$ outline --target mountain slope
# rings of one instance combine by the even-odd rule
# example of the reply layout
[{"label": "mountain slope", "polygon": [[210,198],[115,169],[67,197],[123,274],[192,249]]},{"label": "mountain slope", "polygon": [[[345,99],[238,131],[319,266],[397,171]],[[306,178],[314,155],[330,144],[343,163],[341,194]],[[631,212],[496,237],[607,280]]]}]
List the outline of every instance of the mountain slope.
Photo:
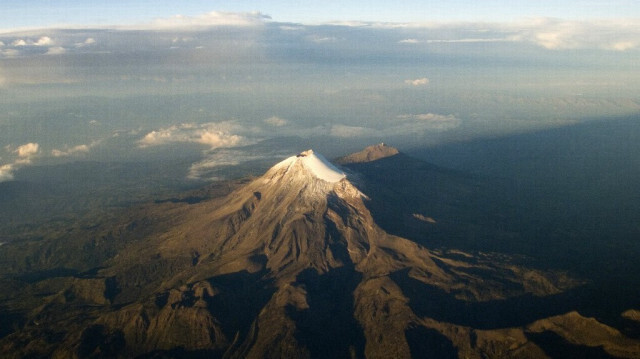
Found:
[{"label": "mountain slope", "polygon": [[[529,337],[550,331],[564,338],[573,338],[571,333],[561,332],[562,315],[571,311],[571,298],[579,290],[578,283],[559,273],[549,273],[511,265],[509,258],[485,253],[474,256],[460,251],[439,252],[428,249],[411,240],[389,234],[376,224],[366,204],[372,200],[351,182],[349,176],[315,152],[307,151],[281,161],[261,176],[223,197],[191,203],[165,203],[146,209],[145,217],[161,225],[160,230],[129,241],[125,248],[90,272],[38,281],[21,292],[24,298],[40,294],[37,304],[25,311],[24,322],[20,328],[0,341],[3,351],[14,357],[37,355],[56,357],[219,357],[226,358],[303,357],[453,357],[457,356],[545,357],[545,348]],[[603,350],[630,357],[638,353],[635,349],[621,350],[619,345],[608,345]],[[568,319],[601,327],[605,325],[573,316]],[[585,339],[577,339],[577,346],[590,345]],[[621,338],[612,334],[608,342]]]}]

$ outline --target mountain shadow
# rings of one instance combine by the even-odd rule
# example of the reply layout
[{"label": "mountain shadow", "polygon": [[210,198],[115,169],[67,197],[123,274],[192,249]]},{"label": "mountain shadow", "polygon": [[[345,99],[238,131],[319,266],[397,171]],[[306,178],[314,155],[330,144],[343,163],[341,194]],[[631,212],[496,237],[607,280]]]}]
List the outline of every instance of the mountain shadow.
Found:
[{"label": "mountain shadow", "polygon": [[343,266],[319,275],[315,269],[306,269],[298,275],[295,285],[303,286],[306,290],[309,308],[298,311],[290,307],[287,312],[296,323],[296,339],[308,348],[311,358],[364,358],[364,348],[365,340],[362,329],[354,317],[353,312],[354,305],[353,294],[356,287],[361,281],[362,275],[354,270],[353,266]]},{"label": "mountain shadow", "polygon": [[219,289],[220,293],[212,297],[208,302],[208,309],[220,322],[224,333],[229,337],[233,337],[239,333],[241,338],[245,338],[249,332],[253,322],[260,312],[276,291],[272,281],[263,279],[266,271],[251,273],[244,271],[213,277],[207,281],[214,287]]},{"label": "mountain shadow", "polygon": [[421,326],[410,326],[405,332],[405,336],[409,346],[412,358],[429,358],[450,359],[454,359],[458,358],[458,353],[450,340],[439,332],[435,330]]}]

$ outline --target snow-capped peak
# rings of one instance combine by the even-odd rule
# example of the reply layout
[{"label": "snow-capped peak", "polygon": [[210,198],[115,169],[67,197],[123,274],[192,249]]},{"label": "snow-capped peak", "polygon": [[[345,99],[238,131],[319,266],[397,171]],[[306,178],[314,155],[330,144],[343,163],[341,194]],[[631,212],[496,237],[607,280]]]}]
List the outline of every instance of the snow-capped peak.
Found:
[{"label": "snow-capped peak", "polygon": [[298,154],[298,155],[290,157],[277,164],[274,168],[280,168],[286,166],[290,169],[293,164],[299,163],[317,178],[330,183],[334,183],[338,182],[346,177],[346,174],[338,169],[320,154],[314,153],[313,150],[308,150]]}]

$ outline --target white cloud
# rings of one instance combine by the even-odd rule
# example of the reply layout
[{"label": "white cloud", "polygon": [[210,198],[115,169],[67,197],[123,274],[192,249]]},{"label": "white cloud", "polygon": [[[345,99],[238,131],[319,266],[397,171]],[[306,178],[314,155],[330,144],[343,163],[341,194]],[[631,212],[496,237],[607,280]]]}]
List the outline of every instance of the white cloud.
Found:
[{"label": "white cloud", "polygon": [[425,77],[424,78],[420,78],[412,80],[410,79],[404,80],[405,84],[416,86],[424,86],[428,84],[429,83],[429,79]]},{"label": "white cloud", "polygon": [[15,150],[12,150],[12,146],[8,145],[3,148],[8,152],[14,153],[17,157],[12,163],[6,164],[0,166],[0,182],[12,180],[13,178],[13,172],[19,167],[27,165],[31,163],[33,158],[39,153],[39,143],[27,143],[17,147]]},{"label": "white cloud", "polygon": [[94,38],[88,37],[90,38],[86,38],[83,42],[79,42],[75,43],[75,47],[80,48],[87,46],[92,45],[96,43],[96,41]]},{"label": "white cloud", "polygon": [[263,121],[268,124],[272,126],[279,127],[283,126],[288,124],[288,121],[279,117],[275,116],[273,116],[264,120]]},{"label": "white cloud", "polygon": [[398,116],[398,119],[404,121],[411,120],[415,124],[417,128],[421,128],[425,130],[447,130],[455,128],[459,126],[461,122],[458,118],[453,115],[444,115],[429,113],[424,114],[414,114],[404,115]]},{"label": "white cloud", "polygon": [[53,149],[51,152],[52,156],[57,157],[66,157],[74,155],[89,153],[90,149],[94,147],[100,143],[100,141],[95,141],[89,144],[83,144],[72,147],[65,146],[65,148],[61,150],[57,149]]},{"label": "white cloud", "polygon": [[19,161],[27,161],[23,163],[30,163],[32,157],[36,155],[39,151],[39,144],[37,143],[28,143],[17,147],[13,152],[17,154]]},{"label": "white cloud", "polygon": [[301,26],[293,26],[287,25],[283,25],[278,28],[283,31],[298,31],[305,30],[305,27]]},{"label": "white cloud", "polygon": [[44,37],[40,37],[37,41],[33,43],[33,45],[38,46],[50,46],[54,44],[53,40],[50,37],[46,36],[42,36]]},{"label": "white cloud", "polygon": [[222,26],[254,26],[263,24],[267,20],[271,18],[259,12],[236,13],[213,11],[204,14],[193,16],[176,15],[168,18],[160,18],[155,20],[147,25],[135,26],[136,29],[171,29],[194,30],[211,27]]},{"label": "white cloud", "polygon": [[206,158],[198,162],[192,164],[189,170],[187,177],[191,179],[195,179],[216,180],[221,179],[220,174],[216,171],[219,166],[235,166],[245,162],[258,160],[270,157],[272,157],[263,153],[250,153],[236,149],[220,149],[206,153]]},{"label": "white cloud", "polygon": [[195,143],[205,145],[213,149],[223,147],[231,147],[247,143],[248,141],[245,137],[231,133],[230,130],[239,128],[237,126],[228,122],[222,122],[218,123],[192,124],[184,124],[176,125],[163,129],[155,130],[148,133],[138,142],[139,146],[143,148],[173,143]]},{"label": "white cloud", "polygon": [[428,43],[477,43],[500,42],[508,42],[515,41],[515,39],[511,37],[505,38],[472,38],[450,39],[432,39],[425,41]]},{"label": "white cloud", "polygon": [[11,45],[15,47],[27,46],[28,45],[26,41],[23,39],[17,39],[13,41]]},{"label": "white cloud", "polygon": [[579,49],[596,49],[620,51],[624,51],[640,47],[640,19],[597,20],[585,21],[572,21],[548,18],[535,18],[523,21],[516,25],[510,25],[512,34],[508,37],[515,41],[528,41],[550,50]]},{"label": "white cloud", "polygon": [[3,182],[13,180],[13,169],[14,165],[12,164],[7,164],[0,166],[0,182]]},{"label": "white cloud", "polygon": [[339,41],[339,39],[335,37],[329,36],[312,35],[307,37],[307,39],[313,42],[318,43],[330,43]]},{"label": "white cloud", "polygon": [[50,47],[46,53],[48,55],[58,55],[66,53],[66,49],[62,47],[58,46],[54,47]]},{"label": "white cloud", "polygon": [[6,44],[2,41],[0,41],[0,47],[6,46],[4,45]]},{"label": "white cloud", "polygon": [[[352,25],[360,27],[364,26],[381,29],[423,30],[433,39],[423,41],[430,44],[441,43],[476,43],[499,42],[520,42],[531,43],[550,50],[583,49],[594,49],[618,51],[624,51],[640,48],[640,19],[636,18],[597,20],[568,20],[541,17],[543,18],[529,18],[508,22],[441,22],[419,23],[360,23]],[[398,43],[411,44],[422,42],[414,38],[406,38]],[[340,23],[335,25],[349,26],[349,24]],[[479,37],[469,36],[476,33]]]}]

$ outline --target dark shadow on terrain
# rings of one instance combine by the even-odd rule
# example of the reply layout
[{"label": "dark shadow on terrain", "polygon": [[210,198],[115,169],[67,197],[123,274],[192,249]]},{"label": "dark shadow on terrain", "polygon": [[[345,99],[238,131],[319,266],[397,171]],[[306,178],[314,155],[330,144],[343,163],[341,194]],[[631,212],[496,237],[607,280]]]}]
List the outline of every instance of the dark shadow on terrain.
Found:
[{"label": "dark shadow on terrain", "polygon": [[154,351],[135,357],[137,359],[192,359],[190,358],[199,359],[215,359],[222,358],[224,353],[220,351],[212,350],[188,350],[181,348],[176,348],[169,350],[158,350]]},{"label": "dark shadow on terrain", "polygon": [[207,198],[203,197],[191,196],[187,196],[189,197],[179,198],[172,198],[160,200],[156,200],[153,202],[157,204],[166,203],[180,203],[195,204],[207,199]]},{"label": "dark shadow on terrain", "polygon": [[104,297],[110,301],[111,302],[113,302],[118,294],[120,293],[120,289],[117,282],[116,277],[107,277],[109,278],[105,278],[105,284]]},{"label": "dark shadow on terrain", "polygon": [[525,215],[517,208],[521,204],[504,199],[510,195],[500,184],[482,177],[437,166],[401,153],[396,155],[365,163],[356,163],[345,166],[358,173],[357,185],[370,198],[364,202],[377,225],[388,233],[411,240],[428,248],[458,249],[471,252],[478,251],[490,251],[520,254],[531,253],[530,247],[537,249],[529,238],[523,238],[513,227],[513,215]]},{"label": "dark shadow on terrain", "polygon": [[69,277],[77,275],[79,271],[75,269],[65,268],[54,268],[54,269],[38,271],[30,272],[17,276],[16,279],[24,282],[31,283],[35,283],[46,279],[62,277]]},{"label": "dark shadow on terrain", "polygon": [[18,312],[10,310],[4,307],[0,307],[0,339],[12,333],[17,329],[23,326],[25,322],[25,318],[24,315]]},{"label": "dark shadow on terrain", "polygon": [[115,358],[125,346],[124,334],[118,330],[112,331],[101,325],[92,325],[82,332],[79,345],[77,349],[77,355],[81,358],[85,358],[89,357],[94,358]]},{"label": "dark shadow on terrain", "polygon": [[526,333],[527,337],[543,349],[544,352],[552,358],[569,358],[592,359],[615,359],[616,357],[609,354],[601,347],[593,347],[576,345],[568,342],[554,332],[548,331],[540,333]]},{"label": "dark shadow on terrain", "polygon": [[[610,262],[620,261],[620,256],[631,258],[640,255],[640,228],[637,224],[640,206],[640,117],[633,116],[592,120],[569,126],[487,139],[478,139],[431,148],[414,149],[410,152],[421,159],[400,154],[371,162],[351,164],[346,166],[361,174],[363,191],[372,199],[366,203],[378,225],[388,232],[417,242],[430,248],[444,247],[473,251],[489,251],[530,256],[532,266],[569,270],[581,276],[591,277]],[[433,218],[437,223],[430,223],[415,217],[413,213]]]},{"label": "dark shadow on terrain", "polygon": [[[409,300],[409,305],[416,315],[420,317],[428,317],[437,320],[480,329],[492,329],[524,326],[537,320],[576,311],[587,317],[593,317],[606,324],[618,328],[622,328],[625,320],[619,315],[627,309],[637,307],[638,301],[637,290],[613,286],[604,288],[595,284],[591,284],[575,288],[559,294],[542,297],[538,297],[528,294],[507,299],[476,302],[460,300],[448,293],[434,286],[428,285],[408,275],[409,270],[402,270],[394,273],[390,276],[398,285]],[[632,332],[623,331],[624,335],[632,336]]]},{"label": "dark shadow on terrain", "polygon": [[274,294],[276,290],[272,285],[272,281],[268,280],[264,280],[265,270],[255,273],[251,273],[244,271],[215,277],[208,280],[213,287],[217,288],[220,292],[208,300],[209,310],[214,317],[218,319],[225,334],[229,338],[233,338],[239,333],[241,338],[246,338],[252,324],[264,307]]},{"label": "dark shadow on terrain", "polygon": [[299,274],[295,285],[304,286],[307,292],[307,302],[310,308],[299,311],[292,307],[287,308],[289,316],[296,322],[297,330],[295,336],[300,343],[308,348],[312,358],[364,358],[364,347],[365,341],[362,329],[353,315],[353,292],[361,279],[361,274],[356,272],[352,266],[344,266],[320,275],[313,269],[307,269]]},{"label": "dark shadow on terrain", "polygon": [[427,328],[422,326],[412,326],[405,331],[405,336],[409,346],[412,358],[429,358],[450,359],[454,359],[458,358],[458,354],[451,341],[439,332],[434,329]]}]

